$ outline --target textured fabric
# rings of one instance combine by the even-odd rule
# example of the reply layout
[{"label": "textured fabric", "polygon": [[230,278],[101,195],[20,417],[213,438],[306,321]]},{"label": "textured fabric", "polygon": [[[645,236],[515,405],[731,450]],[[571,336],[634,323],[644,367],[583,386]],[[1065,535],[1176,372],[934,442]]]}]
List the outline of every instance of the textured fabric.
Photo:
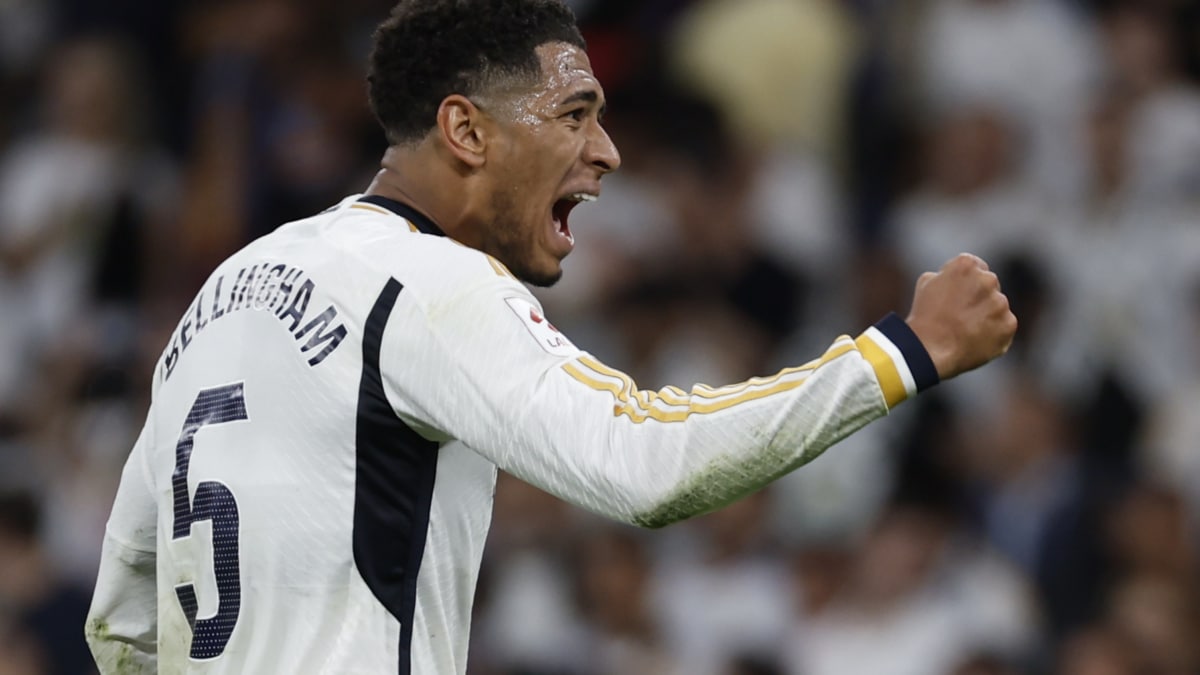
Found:
[{"label": "textured fabric", "polygon": [[131,453],[113,510],[87,633],[103,673],[464,673],[474,587],[490,522],[497,467],[577,505],[620,521],[656,528],[719,507],[796,468],[928,383],[907,361],[927,357],[901,320],[886,321],[856,340],[843,336],[811,363],[731,386],[640,391],[630,378],[577,348],[543,315],[539,302],[498,261],[410,222],[383,205],[350,198],[319,216],[290,224],[248,246],[218,267],[185,313],[157,366],[152,404],[142,436]]}]

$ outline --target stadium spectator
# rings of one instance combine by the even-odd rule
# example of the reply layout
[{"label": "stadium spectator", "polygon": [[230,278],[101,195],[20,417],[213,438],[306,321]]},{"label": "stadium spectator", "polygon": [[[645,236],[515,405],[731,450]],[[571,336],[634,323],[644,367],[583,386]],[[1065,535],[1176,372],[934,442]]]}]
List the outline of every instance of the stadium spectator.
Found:
[{"label": "stadium spectator", "polygon": [[56,578],[50,560],[39,541],[42,525],[39,505],[31,493],[0,493],[0,652],[2,668],[12,667],[17,674],[24,671],[54,675],[84,675],[95,672],[90,655],[78,631],[73,627],[86,615],[89,593],[86,587]]},{"label": "stadium spectator", "polygon": [[[1196,635],[1187,610],[1199,578],[1193,557],[1200,518],[1200,348],[1200,205],[1196,198],[1200,13],[1195,3],[1117,0],[898,0],[713,2],[694,0],[572,0],[610,104],[605,124],[623,152],[624,168],[606,180],[603,205],[571,214],[578,245],[560,286],[538,295],[557,325],[592,352],[632,368],[643,384],[749,377],[755,363],[784,364],[809,357],[833,331],[851,332],[908,302],[911,275],[941,261],[931,251],[1020,249],[1008,263],[992,256],[1022,327],[1006,359],[873,426],[766,493],[766,540],[713,565],[689,526],[658,532],[645,547],[617,545],[588,517],[513,480],[500,480],[491,544],[484,559],[470,664],[480,675],[598,670],[588,644],[636,654],[670,635],[656,613],[645,632],[582,610],[574,592],[585,549],[625,570],[604,581],[653,607],[667,594],[669,571],[786,567],[794,572],[763,587],[796,601],[782,649],[862,591],[855,561],[895,496],[944,499],[944,546],[925,583],[961,588],[977,569],[1006,565],[964,543],[991,531],[1013,553],[1024,549],[1015,519],[980,530],[977,506],[1015,501],[1027,517],[1046,504],[1019,498],[1029,485],[1060,486],[1065,463],[1089,492],[1083,541],[1068,536],[1050,543],[1081,572],[1050,594],[1037,572],[990,573],[955,605],[982,617],[1032,588],[1044,621],[1028,620],[1040,656],[1032,664],[973,646],[947,661],[945,672],[1125,675],[1198,668],[1180,635]],[[365,183],[386,143],[371,119],[361,81],[372,31],[393,0],[234,0],[164,3],[10,0],[0,7],[0,492],[33,491],[42,523],[33,536],[0,536],[0,561],[24,561],[21,574],[0,575],[5,590],[20,576],[50,597],[91,582],[116,475],[150,398],[147,375],[211,264],[287,215],[319,211]],[[54,661],[43,636],[0,605],[0,673],[46,673]],[[646,93],[645,80],[714,100],[736,162],[708,163],[714,145],[679,138],[697,127],[694,101]],[[1003,413],[1012,378],[1032,382],[1050,413]],[[707,291],[684,300],[649,283],[679,270]],[[801,672],[748,653],[725,669],[739,675]],[[1072,432],[1050,461],[1035,440],[1047,416]],[[706,268],[708,257],[760,273],[747,294],[729,294],[739,276]],[[1008,445],[1016,477],[979,470],[997,441]],[[986,413],[1030,429],[985,431]],[[35,252],[28,233],[64,233]],[[135,134],[95,133],[114,117]],[[601,610],[628,619],[631,598]],[[1073,600],[1075,582],[1095,595],[1089,604]],[[79,618],[59,619],[64,624],[63,635],[78,635]],[[141,168],[117,167],[114,147]],[[41,572],[29,574],[33,540]]]}]

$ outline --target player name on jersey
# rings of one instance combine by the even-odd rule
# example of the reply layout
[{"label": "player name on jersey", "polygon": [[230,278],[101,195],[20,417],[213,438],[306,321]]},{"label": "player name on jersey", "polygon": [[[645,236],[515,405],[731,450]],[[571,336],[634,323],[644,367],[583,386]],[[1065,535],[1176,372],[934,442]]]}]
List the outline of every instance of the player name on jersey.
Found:
[{"label": "player name on jersey", "polygon": [[302,269],[285,264],[269,262],[243,268],[235,275],[217,275],[202,288],[185,314],[169,342],[162,359],[162,378],[164,382],[170,378],[182,354],[205,328],[226,316],[246,309],[274,314],[298,343],[308,337],[299,349],[302,354],[314,353],[308,360],[309,366],[316,366],[337,349],[348,333],[343,322],[339,321],[337,308],[331,304],[310,319],[308,309],[317,286]]}]

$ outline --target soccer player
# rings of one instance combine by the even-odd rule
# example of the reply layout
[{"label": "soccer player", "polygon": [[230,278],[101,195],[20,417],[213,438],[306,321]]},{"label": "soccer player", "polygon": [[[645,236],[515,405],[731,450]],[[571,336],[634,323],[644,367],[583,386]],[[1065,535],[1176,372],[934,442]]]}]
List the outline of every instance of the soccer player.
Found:
[{"label": "soccer player", "polygon": [[155,370],[151,410],[125,467],[110,519],[86,635],[103,673],[464,673],[471,608],[498,467],[587,510],[651,529],[721,507],[804,464],[846,435],[938,381],[985,363],[1006,350],[1017,326],[996,278],[981,260],[964,254],[919,280],[909,318],[890,315],[855,339],[843,336],[810,363],[730,386],[640,391],[627,375],[578,349],[552,325],[524,284],[554,284],[573,245],[569,216],[578,203],[598,197],[602,176],[618,168],[620,156],[599,122],[606,103],[571,13],[559,0],[404,0],[378,31],[370,66],[370,100],[391,144],[368,191],[255,241],[219,265],[186,309]]}]

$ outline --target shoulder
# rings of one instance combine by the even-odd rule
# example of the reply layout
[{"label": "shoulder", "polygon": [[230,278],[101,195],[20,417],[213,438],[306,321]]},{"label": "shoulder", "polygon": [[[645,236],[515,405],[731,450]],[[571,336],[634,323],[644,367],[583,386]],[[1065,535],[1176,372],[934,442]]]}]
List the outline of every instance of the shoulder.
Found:
[{"label": "shoulder", "polygon": [[490,255],[457,242],[449,237],[422,232],[417,224],[402,216],[370,203],[354,201],[344,202],[334,209],[312,219],[287,226],[297,228],[296,234],[306,239],[315,236],[342,250],[348,263],[370,269],[396,279],[407,291],[429,303],[452,301],[466,293],[491,288],[528,295],[528,291],[502,263]]},{"label": "shoulder", "polygon": [[419,241],[415,247],[426,252],[417,259],[412,260],[394,275],[417,300],[429,315],[461,314],[470,315],[489,305],[511,298],[520,298],[533,301],[533,295],[504,265],[492,256],[444,237],[417,234]]}]

